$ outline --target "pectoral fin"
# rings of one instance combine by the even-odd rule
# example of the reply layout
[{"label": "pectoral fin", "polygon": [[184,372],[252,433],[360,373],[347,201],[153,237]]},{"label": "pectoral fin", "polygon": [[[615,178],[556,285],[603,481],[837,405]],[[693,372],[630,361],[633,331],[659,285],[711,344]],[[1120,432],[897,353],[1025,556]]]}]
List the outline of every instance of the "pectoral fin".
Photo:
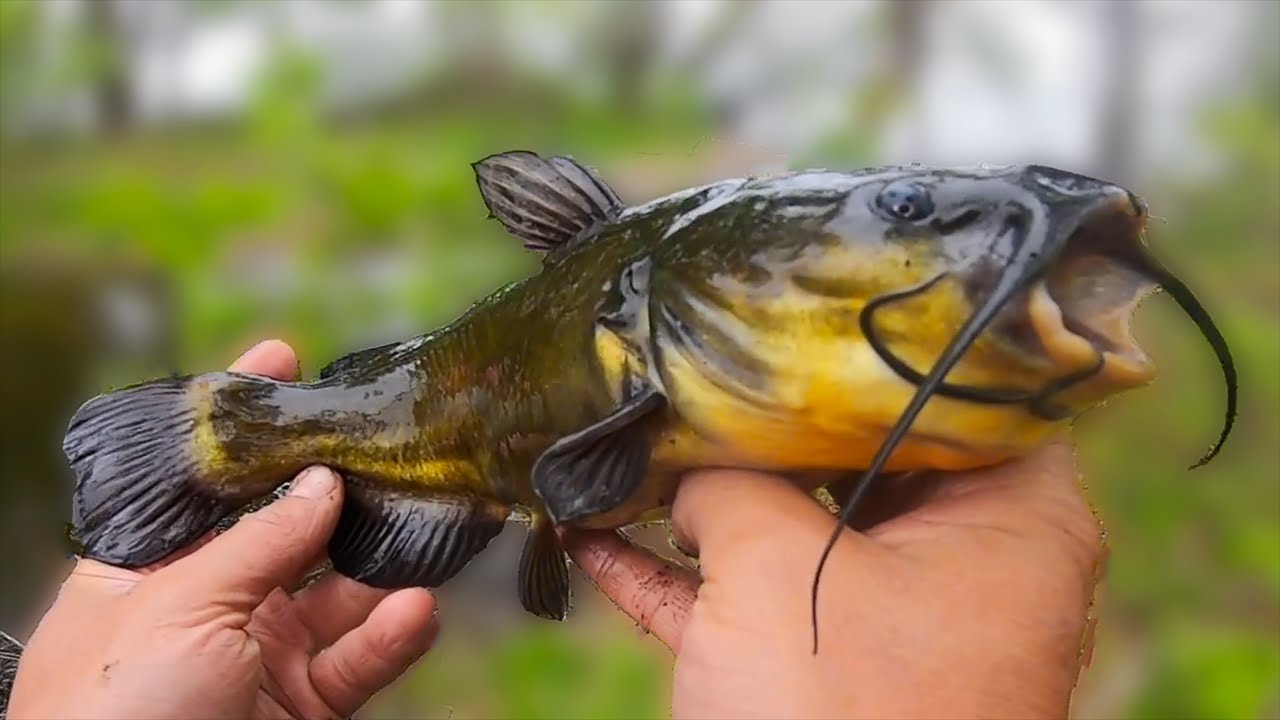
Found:
[{"label": "pectoral fin", "polygon": [[455,575],[503,529],[508,510],[475,499],[411,494],[347,475],[345,485],[345,500],[338,524],[329,544],[329,554],[335,570],[341,574],[371,586],[383,588],[438,587]]},{"label": "pectoral fin", "polygon": [[569,571],[566,555],[555,533],[554,524],[546,516],[534,516],[521,555],[518,573],[518,591],[521,602],[525,609],[537,616],[552,620],[564,620],[570,608],[571,595]]},{"label": "pectoral fin", "polygon": [[552,519],[557,524],[614,509],[634,493],[646,477],[653,440],[653,428],[649,420],[658,416],[667,403],[665,396],[646,381],[633,379],[631,396],[610,415],[594,425],[562,438],[545,451],[535,464],[532,473],[533,489],[543,501]]}]

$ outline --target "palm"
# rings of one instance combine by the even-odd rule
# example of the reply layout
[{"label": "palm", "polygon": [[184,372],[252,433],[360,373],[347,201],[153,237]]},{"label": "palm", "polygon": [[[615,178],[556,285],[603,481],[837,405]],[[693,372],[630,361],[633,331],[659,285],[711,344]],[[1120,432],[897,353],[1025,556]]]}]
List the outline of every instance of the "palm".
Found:
[{"label": "palm", "polygon": [[[854,520],[862,532],[844,532],[826,568],[819,598],[820,654],[812,656],[809,589],[816,563],[832,525],[826,510],[779,478],[732,471],[698,474],[677,499],[674,520],[684,544],[700,550],[701,581],[670,582],[660,595],[648,591],[655,573],[679,573],[601,536],[579,541],[574,556],[616,602],[671,645],[677,654],[672,713],[678,716],[885,715],[888,708],[914,715],[1061,715],[1075,676],[1101,544],[1099,529],[1076,483],[1070,448],[1056,445],[1028,459],[979,473],[899,479],[877,488]],[[696,592],[686,607],[681,598]]]},{"label": "palm", "polygon": [[333,715],[311,681],[308,669],[312,656],[328,644],[322,632],[309,624],[305,611],[300,611],[295,601],[282,591],[274,594],[258,609],[246,630],[247,644],[255,650],[256,660],[262,668],[262,681],[255,697],[252,718],[311,717],[318,712]]}]

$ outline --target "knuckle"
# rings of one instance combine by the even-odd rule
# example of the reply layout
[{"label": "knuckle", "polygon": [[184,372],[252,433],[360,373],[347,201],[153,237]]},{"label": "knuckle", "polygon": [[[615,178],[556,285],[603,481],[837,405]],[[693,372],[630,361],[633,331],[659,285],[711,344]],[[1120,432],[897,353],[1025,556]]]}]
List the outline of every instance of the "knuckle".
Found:
[{"label": "knuckle", "polygon": [[1061,506],[1056,524],[1059,531],[1059,536],[1066,549],[1077,562],[1091,569],[1099,562],[1105,551],[1104,532],[1102,524],[1084,495],[1083,490],[1073,493],[1070,500]]},{"label": "knuckle", "polygon": [[681,625],[680,620],[692,604],[693,600],[688,584],[673,567],[665,565],[652,569],[641,576],[636,583],[633,596],[635,619],[644,628],[651,630],[658,625]]},{"label": "knuckle", "polygon": [[1065,533],[1090,562],[1095,562],[1102,555],[1104,548],[1104,536],[1103,527],[1097,516],[1090,511],[1075,513],[1067,523]]},{"label": "knuckle", "polygon": [[340,656],[333,659],[333,670],[335,679],[345,687],[352,689],[359,689],[363,682],[361,668],[365,666],[365,656],[358,661],[353,658],[344,658]]},{"label": "knuckle", "polygon": [[619,561],[620,553],[615,551],[607,551],[600,554],[596,559],[596,571],[594,574],[594,578],[597,584],[606,589],[617,584],[615,569]]},{"label": "knuckle", "polygon": [[313,681],[327,689],[326,697],[358,694],[365,689],[365,669],[371,659],[362,647],[359,653],[339,653],[328,649],[322,653],[324,672],[322,678],[313,678]]},{"label": "knuckle", "polygon": [[402,654],[404,650],[406,636],[395,633],[371,623],[366,629],[356,655],[362,659],[361,664],[366,666],[371,662],[390,662]]},{"label": "knuckle", "polygon": [[621,582],[618,570],[625,567],[624,556],[633,551],[634,547],[620,535],[611,535],[606,537],[589,539],[574,537],[568,548],[575,561],[592,582],[605,591]]},{"label": "knuckle", "polygon": [[654,619],[668,603],[672,587],[671,577],[666,568],[658,568],[642,577],[636,585],[637,609],[637,619],[643,627],[648,627]]},{"label": "knuckle", "polygon": [[314,535],[321,521],[314,502],[292,497],[285,497],[258,511],[248,518],[256,525],[264,541],[274,547],[291,546]]}]

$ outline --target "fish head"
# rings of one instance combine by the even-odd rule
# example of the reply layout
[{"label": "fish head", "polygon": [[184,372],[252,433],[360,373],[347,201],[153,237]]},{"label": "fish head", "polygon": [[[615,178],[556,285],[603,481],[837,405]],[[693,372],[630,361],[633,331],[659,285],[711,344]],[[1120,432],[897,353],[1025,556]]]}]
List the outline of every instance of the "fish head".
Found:
[{"label": "fish head", "polygon": [[[985,403],[1023,404],[1035,415],[1050,421],[1070,418],[1124,390],[1145,385],[1155,377],[1155,366],[1130,332],[1138,302],[1158,287],[1167,291],[1191,318],[1218,354],[1228,385],[1228,429],[1234,412],[1235,376],[1226,342],[1191,292],[1155,259],[1144,240],[1149,218],[1146,203],[1132,192],[1114,183],[1041,165],[973,170],[906,169],[874,175],[852,188],[840,213],[831,217],[826,229],[847,246],[856,246],[864,266],[876,269],[880,285],[861,308],[861,327],[869,344],[899,375],[917,385],[931,384],[933,393]],[[928,378],[936,364],[949,364],[942,377]]]}]

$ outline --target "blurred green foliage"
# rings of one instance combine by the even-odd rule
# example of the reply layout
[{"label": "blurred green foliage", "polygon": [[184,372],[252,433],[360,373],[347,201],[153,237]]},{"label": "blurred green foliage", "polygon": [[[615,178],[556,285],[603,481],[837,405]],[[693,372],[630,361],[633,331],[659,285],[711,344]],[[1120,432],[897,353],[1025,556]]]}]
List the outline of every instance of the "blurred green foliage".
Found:
[{"label": "blurred green foliage", "polygon": [[[646,156],[656,153],[669,162],[667,190],[678,190],[684,178],[708,172],[687,150],[717,131],[712,112],[675,78],[633,104],[507,68],[490,76],[456,65],[424,78],[406,106],[334,122],[322,120],[317,93],[322,70],[306,53],[285,47],[258,84],[251,107],[236,123],[139,131],[112,138],[0,142],[0,261],[9,279],[39,266],[83,291],[102,278],[152,274],[166,287],[175,355],[98,362],[100,351],[73,338],[92,313],[86,300],[76,307],[32,301],[38,295],[5,296],[6,378],[4,427],[43,431],[55,456],[61,421],[30,412],[51,397],[59,409],[99,387],[138,380],[173,365],[187,372],[219,368],[258,338],[281,335],[298,349],[307,375],[342,352],[436,327],[497,286],[536,270],[536,260],[486,219],[468,164],[492,152],[521,147],[572,154],[602,168],[623,188]],[[1080,421],[1081,457],[1113,551],[1096,655],[1078,702],[1081,716],[1257,718],[1280,715],[1280,214],[1280,123],[1276,98],[1262,91],[1252,103],[1213,109],[1203,129],[1230,165],[1220,185],[1145,189],[1157,217],[1150,239],[1218,316],[1240,362],[1243,401],[1237,433],[1218,462],[1192,474],[1183,471],[1216,431],[1222,409],[1215,365],[1184,319],[1157,296],[1141,311],[1139,334],[1162,369],[1161,379]],[[666,714],[670,658],[605,607],[565,626],[528,622],[488,644],[446,630],[438,651],[370,708],[368,716],[653,718]],[[26,77],[13,66],[30,39],[30,4],[0,2],[0,71],[6,102],[16,102],[28,83],[62,80]],[[30,497],[59,473],[54,461],[23,463],[24,445],[5,446],[4,503]],[[819,139],[805,159],[828,166],[874,157],[874,144],[863,134]],[[881,86],[872,85],[861,102],[888,103]],[[87,59],[76,56],[63,71],[75,76]]]},{"label": "blurred green foliage", "polygon": [[457,719],[494,717],[551,719],[572,718],[608,720],[667,716],[668,694],[664,650],[655,642],[640,643],[635,631],[618,622],[596,618],[573,627],[539,624],[484,650],[465,640],[441,645],[414,670],[409,681],[385,694],[367,715],[387,717],[450,716]]},{"label": "blurred green foliage", "polygon": [[1083,419],[1076,435],[1082,440],[1082,459],[1112,546],[1107,604],[1103,608],[1095,676],[1128,660],[1143,668],[1142,682],[1125,714],[1138,717],[1273,717],[1280,713],[1280,456],[1280,242],[1280,107],[1264,94],[1254,103],[1211,111],[1205,119],[1205,132],[1224,153],[1226,182],[1211,188],[1161,188],[1164,202],[1151,210],[1168,221],[1152,226],[1150,242],[1187,279],[1214,312],[1231,343],[1241,375],[1241,406],[1236,435],[1219,461],[1188,474],[1182,471],[1219,422],[1221,403],[1213,361],[1177,312],[1157,296],[1146,303],[1139,319],[1139,335],[1163,370],[1155,384]]}]

